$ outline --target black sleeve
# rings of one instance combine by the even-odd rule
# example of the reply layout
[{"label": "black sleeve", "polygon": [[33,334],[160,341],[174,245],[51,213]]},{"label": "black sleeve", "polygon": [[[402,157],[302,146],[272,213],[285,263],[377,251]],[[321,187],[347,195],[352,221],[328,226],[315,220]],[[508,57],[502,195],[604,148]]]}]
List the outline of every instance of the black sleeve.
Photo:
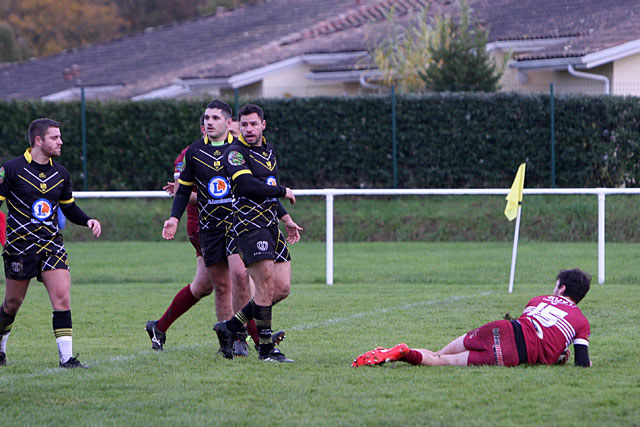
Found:
[{"label": "black sleeve", "polygon": [[171,216],[180,219],[185,210],[188,203],[192,190],[192,186],[188,186],[183,184],[180,184],[175,194],[172,207]]},{"label": "black sleeve", "polygon": [[277,208],[277,217],[280,218],[281,218],[288,214],[287,210],[285,208],[282,203],[278,199]]},{"label": "black sleeve", "polygon": [[87,226],[87,223],[91,218],[84,213],[76,204],[77,203],[73,202],[68,204],[60,204],[63,213],[67,219],[69,219],[72,223],[83,226]]},{"label": "black sleeve", "polygon": [[575,366],[590,367],[590,360],[589,358],[588,345],[574,344],[575,360]]},{"label": "black sleeve", "polygon": [[276,198],[283,197],[286,193],[286,187],[282,186],[274,186],[266,184],[249,174],[242,174],[234,179],[236,186],[233,191],[238,196],[242,196],[250,198]]}]

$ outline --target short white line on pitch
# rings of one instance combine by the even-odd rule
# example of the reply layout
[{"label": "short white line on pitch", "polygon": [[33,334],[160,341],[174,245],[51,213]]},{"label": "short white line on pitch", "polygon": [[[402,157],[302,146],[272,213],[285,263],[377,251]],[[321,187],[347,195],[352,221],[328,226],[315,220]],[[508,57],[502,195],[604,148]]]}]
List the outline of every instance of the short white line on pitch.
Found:
[{"label": "short white line on pitch", "polygon": [[[399,310],[406,310],[418,307],[429,306],[436,304],[453,302],[470,298],[478,297],[478,295],[468,295],[464,296],[458,296],[437,300],[422,301],[408,304],[390,307],[364,312],[356,313],[350,316],[333,318],[319,322],[290,327],[286,331],[291,331],[302,332],[316,328],[355,320],[370,316],[388,313]],[[40,371],[31,373],[0,377],[0,384],[10,384],[16,381],[61,373],[68,370],[61,368],[47,368]],[[105,359],[92,361],[86,363],[90,366],[109,365],[115,363],[125,362],[136,359],[140,357],[155,353],[153,350],[142,350],[135,353],[124,355],[117,355]],[[167,350],[171,352],[178,352],[190,350],[205,346],[211,346],[210,342],[205,343],[198,343],[190,345],[180,345]],[[493,293],[490,291],[484,291],[479,294],[479,296],[487,296]]]},{"label": "short white line on pitch", "polygon": [[[286,329],[293,331],[304,331],[316,328],[354,320],[375,315],[384,314],[399,310],[408,310],[416,307],[429,306],[436,304],[443,303],[453,302],[473,297],[477,297],[477,295],[470,295],[468,296],[456,296],[439,300],[434,300],[424,301],[398,306],[383,308],[366,312],[356,313],[350,316],[334,318],[315,323],[304,325],[296,326]],[[488,296],[493,292],[487,291],[480,293],[480,296]]]}]

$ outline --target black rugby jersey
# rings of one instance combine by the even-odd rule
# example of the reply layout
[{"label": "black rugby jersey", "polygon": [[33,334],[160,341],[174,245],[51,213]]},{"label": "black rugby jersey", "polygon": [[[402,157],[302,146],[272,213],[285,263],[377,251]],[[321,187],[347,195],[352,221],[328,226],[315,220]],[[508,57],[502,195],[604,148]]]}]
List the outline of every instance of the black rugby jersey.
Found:
[{"label": "black rugby jersey", "polygon": [[[231,180],[234,198],[233,205],[234,212],[233,221],[233,231],[238,235],[248,231],[260,228],[265,228],[278,223],[278,197],[283,197],[286,191],[286,187],[278,185],[278,169],[275,151],[272,145],[266,142],[264,136],[260,147],[255,147],[246,143],[240,134],[239,140],[234,141],[225,151],[223,161],[226,172]],[[256,178],[260,185],[238,186],[238,179],[246,175]]]},{"label": "black rugby jersey", "polygon": [[199,216],[199,226],[201,231],[214,231],[219,230],[226,231],[232,224],[232,197],[229,182],[222,163],[223,153],[228,145],[233,141],[233,136],[228,134],[226,143],[219,145],[214,145],[210,143],[207,136],[190,145],[185,154],[183,162],[184,166],[179,179],[179,183],[186,186],[196,185]]},{"label": "black rugby jersey", "polygon": [[8,212],[6,224],[6,243],[3,254],[12,255],[18,255],[48,252],[58,252],[61,248],[61,241],[57,239],[59,229],[57,216],[58,206],[73,203],[70,175],[65,167],[51,160],[43,166],[31,160],[31,147],[23,155],[6,162],[0,170],[0,202],[6,201],[8,208]]}]

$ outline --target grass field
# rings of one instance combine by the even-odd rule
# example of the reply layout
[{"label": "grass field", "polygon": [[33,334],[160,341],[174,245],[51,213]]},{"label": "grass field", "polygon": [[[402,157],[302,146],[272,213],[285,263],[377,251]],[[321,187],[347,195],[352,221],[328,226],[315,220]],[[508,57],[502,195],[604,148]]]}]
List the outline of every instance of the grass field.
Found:
[{"label": "grass field", "polygon": [[[26,425],[430,425],[638,425],[640,421],[640,364],[638,354],[640,314],[640,247],[636,244],[607,244],[607,283],[598,286],[596,243],[523,243],[520,247],[514,294],[507,294],[511,243],[336,243],[335,286],[324,285],[324,244],[306,241],[293,246],[293,287],[290,297],[274,308],[274,329],[286,329],[288,337],[281,349],[297,363],[284,365],[261,363],[256,356],[230,361],[216,355],[212,296],[200,302],[169,329],[164,353],[153,352],[143,326],[146,320],[159,318],[176,292],[192,278],[195,264],[191,248],[184,242],[67,243],[72,269],[72,307],[74,326],[74,349],[92,369],[67,371],[57,368],[57,353],[51,327],[51,311],[45,289],[34,281],[15,323],[8,344],[8,365],[0,369],[0,425]],[[372,348],[406,342],[411,347],[438,349],[456,336],[508,312],[517,316],[531,296],[551,292],[558,269],[580,267],[594,274],[592,289],[580,306],[593,327],[590,352],[594,366],[590,370],[569,365],[504,368],[416,367],[401,363],[370,368],[350,368],[353,357]]]}]

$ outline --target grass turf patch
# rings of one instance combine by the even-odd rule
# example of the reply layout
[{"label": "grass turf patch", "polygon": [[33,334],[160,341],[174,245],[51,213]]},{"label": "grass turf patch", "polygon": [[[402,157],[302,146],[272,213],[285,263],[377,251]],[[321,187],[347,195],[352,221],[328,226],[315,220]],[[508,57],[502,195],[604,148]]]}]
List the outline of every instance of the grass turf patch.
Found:
[{"label": "grass turf patch", "polygon": [[[212,296],[201,301],[169,328],[164,353],[152,352],[144,327],[145,320],[158,318],[179,289],[192,279],[196,263],[188,243],[68,243],[72,273],[72,309],[74,324],[74,349],[91,370],[65,371],[57,369],[57,353],[51,329],[51,310],[45,290],[35,280],[16,320],[8,344],[8,366],[0,368],[0,400],[2,404],[2,423],[8,425],[146,425],[157,422],[175,425],[245,424],[290,425],[485,425],[489,424],[530,425],[633,425],[640,417],[640,379],[637,352],[640,295],[637,244],[607,244],[607,280],[603,286],[596,283],[597,250],[595,244],[545,243],[521,243],[513,295],[507,293],[511,245],[507,243],[336,243],[335,285],[324,286],[324,244],[309,242],[293,245],[293,286],[291,296],[274,308],[274,329],[286,329],[288,337],[281,349],[297,363],[284,365],[259,363],[254,351],[248,358],[229,361],[215,354],[218,344],[211,328],[215,322]],[[595,275],[591,290],[579,306],[591,321],[592,335],[590,354],[595,366],[589,370],[572,366],[499,368],[415,367],[402,363],[370,368],[350,368],[353,357],[372,348],[405,342],[411,347],[438,349],[454,338],[483,323],[500,318],[506,311],[518,316],[530,297],[551,292],[558,269],[580,267]]]}]

